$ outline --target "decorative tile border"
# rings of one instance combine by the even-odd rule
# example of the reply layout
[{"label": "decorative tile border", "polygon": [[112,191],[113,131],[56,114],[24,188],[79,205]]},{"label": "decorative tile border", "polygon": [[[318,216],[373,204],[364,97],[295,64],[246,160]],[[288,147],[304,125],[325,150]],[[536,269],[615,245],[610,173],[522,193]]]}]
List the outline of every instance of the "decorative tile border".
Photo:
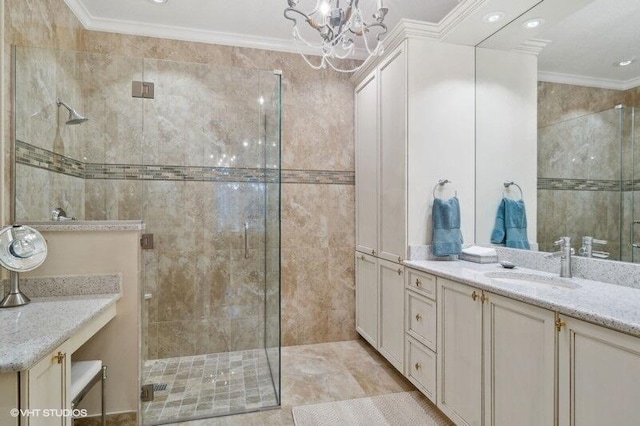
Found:
[{"label": "decorative tile border", "polygon": [[355,171],[337,171],[315,170],[304,170],[282,169],[282,183],[315,184],[332,184],[355,185]]},{"label": "decorative tile border", "polygon": [[16,141],[16,159],[17,163],[31,166],[75,177],[84,178],[85,165],[81,162],[54,152],[17,140]]},{"label": "decorative tile border", "polygon": [[148,165],[113,164],[86,163],[85,179],[131,180],[150,180],[173,181],[203,181],[226,182],[278,182],[278,171],[260,168],[228,168],[193,166],[170,166]]},{"label": "decorative tile border", "polygon": [[16,159],[18,163],[80,178],[102,180],[139,180],[184,181],[237,182],[265,183],[281,181],[283,183],[355,185],[355,172],[349,171],[307,170],[285,169],[280,172],[276,169],[256,168],[238,168],[218,167],[121,164],[84,163],[29,144],[21,141],[16,141]]},{"label": "decorative tile border", "polygon": [[562,190],[585,191],[618,191],[622,188],[619,180],[601,180],[579,179],[547,178],[538,178],[537,188],[540,190]]}]

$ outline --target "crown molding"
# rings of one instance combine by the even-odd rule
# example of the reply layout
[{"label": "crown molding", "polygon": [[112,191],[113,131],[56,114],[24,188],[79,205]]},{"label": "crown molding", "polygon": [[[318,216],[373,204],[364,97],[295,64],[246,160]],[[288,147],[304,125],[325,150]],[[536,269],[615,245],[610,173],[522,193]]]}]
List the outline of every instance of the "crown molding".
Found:
[{"label": "crown molding", "polygon": [[[293,39],[282,39],[223,32],[182,27],[103,18],[99,18],[92,15],[80,0],[65,0],[66,4],[76,16],[86,30],[168,39],[239,47],[260,49],[298,54],[302,53],[306,55],[319,56],[315,49],[297,44]],[[356,49],[353,59],[365,60],[368,56],[364,49]]]},{"label": "crown molding", "polygon": [[357,83],[361,81],[366,75],[370,73],[386,54],[393,51],[407,38],[416,38],[431,39],[435,41],[440,41],[461,22],[473,13],[484,4],[488,0],[463,0],[438,23],[432,23],[407,19],[401,19],[398,23],[388,34],[383,40],[385,53],[380,57],[371,57],[363,64],[359,70],[354,73],[351,80]]},{"label": "crown molding", "polygon": [[531,39],[524,42],[517,48],[513,49],[515,51],[520,53],[531,54],[538,56],[551,41],[550,40],[536,39]]},{"label": "crown molding", "polygon": [[444,38],[447,34],[468,17],[474,13],[488,0],[462,0],[460,4],[449,12],[438,24],[438,30],[440,34],[440,39]]},{"label": "crown molding", "polygon": [[67,5],[71,10],[83,26],[83,27],[87,29],[93,19],[95,19],[88,10],[82,1],[78,0],[64,0]]},{"label": "crown molding", "polygon": [[615,90],[624,91],[640,86],[640,77],[624,81],[622,80],[605,79],[601,78],[578,75],[553,72],[540,71],[538,74],[538,80],[545,82],[565,84]]}]

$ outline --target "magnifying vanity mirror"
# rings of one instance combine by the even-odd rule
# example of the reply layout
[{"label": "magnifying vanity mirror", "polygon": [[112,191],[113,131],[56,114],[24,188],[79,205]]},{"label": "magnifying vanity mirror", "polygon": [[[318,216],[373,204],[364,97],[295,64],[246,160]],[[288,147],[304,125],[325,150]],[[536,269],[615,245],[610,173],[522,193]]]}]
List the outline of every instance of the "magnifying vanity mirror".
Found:
[{"label": "magnifying vanity mirror", "polygon": [[[525,156],[537,155],[534,196],[525,188],[530,224],[534,225],[529,234],[542,251],[556,251],[552,243],[561,236],[570,236],[577,255],[640,263],[640,24],[640,3],[636,0],[569,0],[560,2],[545,0],[480,44],[479,48],[537,53],[537,126],[533,129],[522,126],[521,138],[513,142],[514,150],[501,158],[483,156],[484,147],[479,140],[477,170],[490,167],[495,163],[517,161]],[[492,208],[480,206],[483,195],[476,193],[478,215],[491,215]],[[486,243],[489,236],[478,226],[477,242]],[[535,154],[526,141],[533,136],[537,141]],[[478,125],[482,126],[482,105],[478,105]],[[492,220],[486,217],[477,217],[477,223]],[[500,119],[508,124],[511,117],[506,114]],[[523,100],[532,94],[520,93]],[[480,74],[484,64],[477,63]],[[511,175],[503,179],[517,179]]]},{"label": "magnifying vanity mirror", "polygon": [[46,259],[47,253],[47,246],[46,241],[42,235],[36,230],[30,227],[22,225],[14,225],[0,230],[0,265],[10,271],[9,283],[10,287],[9,291],[0,303],[0,308],[5,308],[21,306],[29,303],[30,299],[21,292],[19,288],[19,273],[33,270],[40,266]]}]

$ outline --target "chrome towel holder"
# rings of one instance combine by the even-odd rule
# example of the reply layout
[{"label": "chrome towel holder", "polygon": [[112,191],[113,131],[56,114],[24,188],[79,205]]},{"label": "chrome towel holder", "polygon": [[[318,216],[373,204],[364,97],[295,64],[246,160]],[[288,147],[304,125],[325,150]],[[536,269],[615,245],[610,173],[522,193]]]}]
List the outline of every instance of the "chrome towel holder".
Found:
[{"label": "chrome towel holder", "polygon": [[[433,197],[434,199],[437,198],[436,195],[436,191],[439,187],[442,188],[447,184],[452,184],[452,181],[451,181],[447,179],[439,179],[437,184],[434,186],[433,191]],[[457,190],[455,190],[454,193],[457,198]]]},{"label": "chrome towel holder", "polygon": [[521,187],[516,183],[513,181],[507,181],[503,183],[505,190],[503,195],[507,196],[506,195],[506,189],[507,191],[509,187],[513,186],[517,187],[520,192],[520,199],[523,200],[524,198],[523,192]]}]

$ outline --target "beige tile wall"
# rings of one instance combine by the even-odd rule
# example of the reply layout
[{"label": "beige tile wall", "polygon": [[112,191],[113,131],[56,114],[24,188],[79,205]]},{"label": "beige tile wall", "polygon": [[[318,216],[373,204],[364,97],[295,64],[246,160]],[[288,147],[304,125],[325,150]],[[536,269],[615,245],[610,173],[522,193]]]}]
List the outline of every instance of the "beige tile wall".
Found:
[{"label": "beige tile wall", "polygon": [[[298,55],[251,49],[86,31],[82,29],[62,0],[34,0],[28,1],[6,0],[7,35],[4,44],[51,47],[124,56],[174,60],[243,68],[278,69],[283,70],[283,110],[282,167],[286,169],[354,171],[353,100],[353,87],[348,75],[310,69]],[[283,184],[282,193],[282,257],[282,329],[284,345],[355,339],[354,269],[352,255],[354,244],[354,186],[347,185]],[[200,347],[213,351],[220,349],[211,342],[233,325],[211,316],[200,316],[195,306],[176,301],[175,305],[167,306],[149,315],[170,315],[149,329],[152,340],[157,339],[156,349],[150,348],[151,355],[162,347],[170,354],[177,344],[174,337],[180,336],[187,347]],[[113,209],[126,209],[126,205],[99,204],[105,191],[121,191],[135,199],[139,189],[126,182],[105,184],[91,183],[86,198],[98,198],[96,217]],[[157,270],[169,280],[181,279],[181,275],[203,273],[197,268],[213,268],[207,262],[185,266],[190,262],[184,257],[175,259],[186,268],[171,266],[159,253],[155,259],[146,258],[147,262],[158,262]],[[210,275],[211,279],[224,279],[226,269],[213,267],[215,272]],[[183,311],[189,323],[183,325],[173,311]],[[194,300],[199,297],[187,289],[187,295]],[[205,327],[212,338],[203,339]],[[136,215],[135,209],[128,209],[128,214]],[[167,323],[163,331],[160,322]]]}]

